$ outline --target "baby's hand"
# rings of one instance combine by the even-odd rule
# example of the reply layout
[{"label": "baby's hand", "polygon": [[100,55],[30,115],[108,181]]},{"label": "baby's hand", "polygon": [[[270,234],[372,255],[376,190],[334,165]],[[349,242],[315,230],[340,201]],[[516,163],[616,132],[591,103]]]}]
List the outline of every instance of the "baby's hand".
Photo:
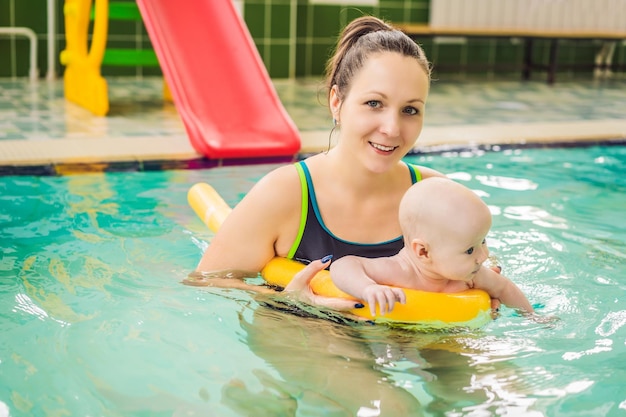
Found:
[{"label": "baby's hand", "polygon": [[531,313],[528,317],[529,317],[529,319],[536,323],[540,324],[544,324],[551,328],[556,326],[557,322],[561,320],[559,317],[551,315],[548,316],[540,315],[536,313]]},{"label": "baby's hand", "polygon": [[373,284],[364,288],[362,295],[363,295],[363,300],[368,303],[372,316],[376,317],[376,306],[378,303],[379,307],[380,315],[384,315],[388,312],[392,311],[396,302],[400,302],[401,304],[405,304],[406,298],[404,291],[402,289],[383,285]]}]

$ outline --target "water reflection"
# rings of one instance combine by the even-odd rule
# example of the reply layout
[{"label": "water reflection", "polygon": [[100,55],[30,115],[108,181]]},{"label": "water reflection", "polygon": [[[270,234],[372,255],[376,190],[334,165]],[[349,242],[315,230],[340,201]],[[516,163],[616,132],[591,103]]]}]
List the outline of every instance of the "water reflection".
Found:
[{"label": "water reflection", "polygon": [[534,381],[526,381],[513,361],[518,358],[537,354],[543,351],[525,334],[536,331],[538,327],[517,326],[520,335],[509,334],[505,337],[496,337],[482,332],[457,334],[427,334],[389,328],[380,325],[372,326],[339,324],[315,318],[309,318],[260,307],[248,318],[240,317],[243,342],[277,373],[259,369],[253,371],[258,383],[245,382],[235,377],[222,389],[222,403],[243,415],[312,415],[339,416],[396,416],[457,415],[486,415],[504,407],[532,414]]},{"label": "water reflection", "polygon": [[528,221],[538,226],[549,228],[568,229],[568,221],[564,218],[552,215],[547,211],[538,207],[528,206],[509,206],[504,208],[503,214],[504,216],[515,220]]},{"label": "water reflection", "polygon": [[476,175],[475,178],[477,180],[482,184],[486,186],[504,189],[506,190],[521,191],[534,190],[538,188],[538,184],[529,179],[498,176],[493,175],[489,176],[481,175]]}]

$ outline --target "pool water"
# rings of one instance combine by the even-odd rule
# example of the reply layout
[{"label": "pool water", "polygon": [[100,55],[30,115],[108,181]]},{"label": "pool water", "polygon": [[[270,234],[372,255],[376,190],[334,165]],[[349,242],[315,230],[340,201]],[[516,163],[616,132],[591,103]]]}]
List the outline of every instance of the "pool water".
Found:
[{"label": "pool water", "polygon": [[213,236],[187,205],[186,192],[196,181],[210,182],[233,206],[272,165],[218,168],[210,170],[96,174],[61,177],[0,177],[0,416],[275,416],[626,416],[626,223],[626,148],[616,146],[568,149],[516,150],[411,156],[407,160],[433,167],[476,190],[490,206],[495,220],[487,242],[504,267],[504,274],[517,283],[542,315],[560,318],[553,326],[532,322],[504,307],[499,318],[479,330],[425,334],[369,325],[352,326],[298,316],[264,306],[268,300],[246,291],[184,286],[180,283],[194,267]]}]

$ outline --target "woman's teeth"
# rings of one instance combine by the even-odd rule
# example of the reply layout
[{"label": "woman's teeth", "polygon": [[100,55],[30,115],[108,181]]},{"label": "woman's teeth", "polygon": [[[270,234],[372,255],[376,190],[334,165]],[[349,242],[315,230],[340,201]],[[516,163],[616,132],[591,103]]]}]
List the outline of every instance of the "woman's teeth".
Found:
[{"label": "woman's teeth", "polygon": [[371,145],[375,148],[382,151],[387,152],[393,151],[396,147],[388,146],[386,146],[370,142]]}]

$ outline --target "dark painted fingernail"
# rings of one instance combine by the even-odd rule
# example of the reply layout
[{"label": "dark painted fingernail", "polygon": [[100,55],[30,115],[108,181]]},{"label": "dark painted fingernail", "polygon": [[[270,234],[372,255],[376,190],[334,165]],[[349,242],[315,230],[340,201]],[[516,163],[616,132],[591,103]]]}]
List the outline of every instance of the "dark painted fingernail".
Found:
[{"label": "dark painted fingernail", "polygon": [[361,309],[359,308],[364,308],[364,304],[360,303],[356,303],[354,306],[354,308]]},{"label": "dark painted fingernail", "polygon": [[322,263],[326,263],[330,261],[333,257],[333,255],[332,254],[324,256],[321,260]]}]

